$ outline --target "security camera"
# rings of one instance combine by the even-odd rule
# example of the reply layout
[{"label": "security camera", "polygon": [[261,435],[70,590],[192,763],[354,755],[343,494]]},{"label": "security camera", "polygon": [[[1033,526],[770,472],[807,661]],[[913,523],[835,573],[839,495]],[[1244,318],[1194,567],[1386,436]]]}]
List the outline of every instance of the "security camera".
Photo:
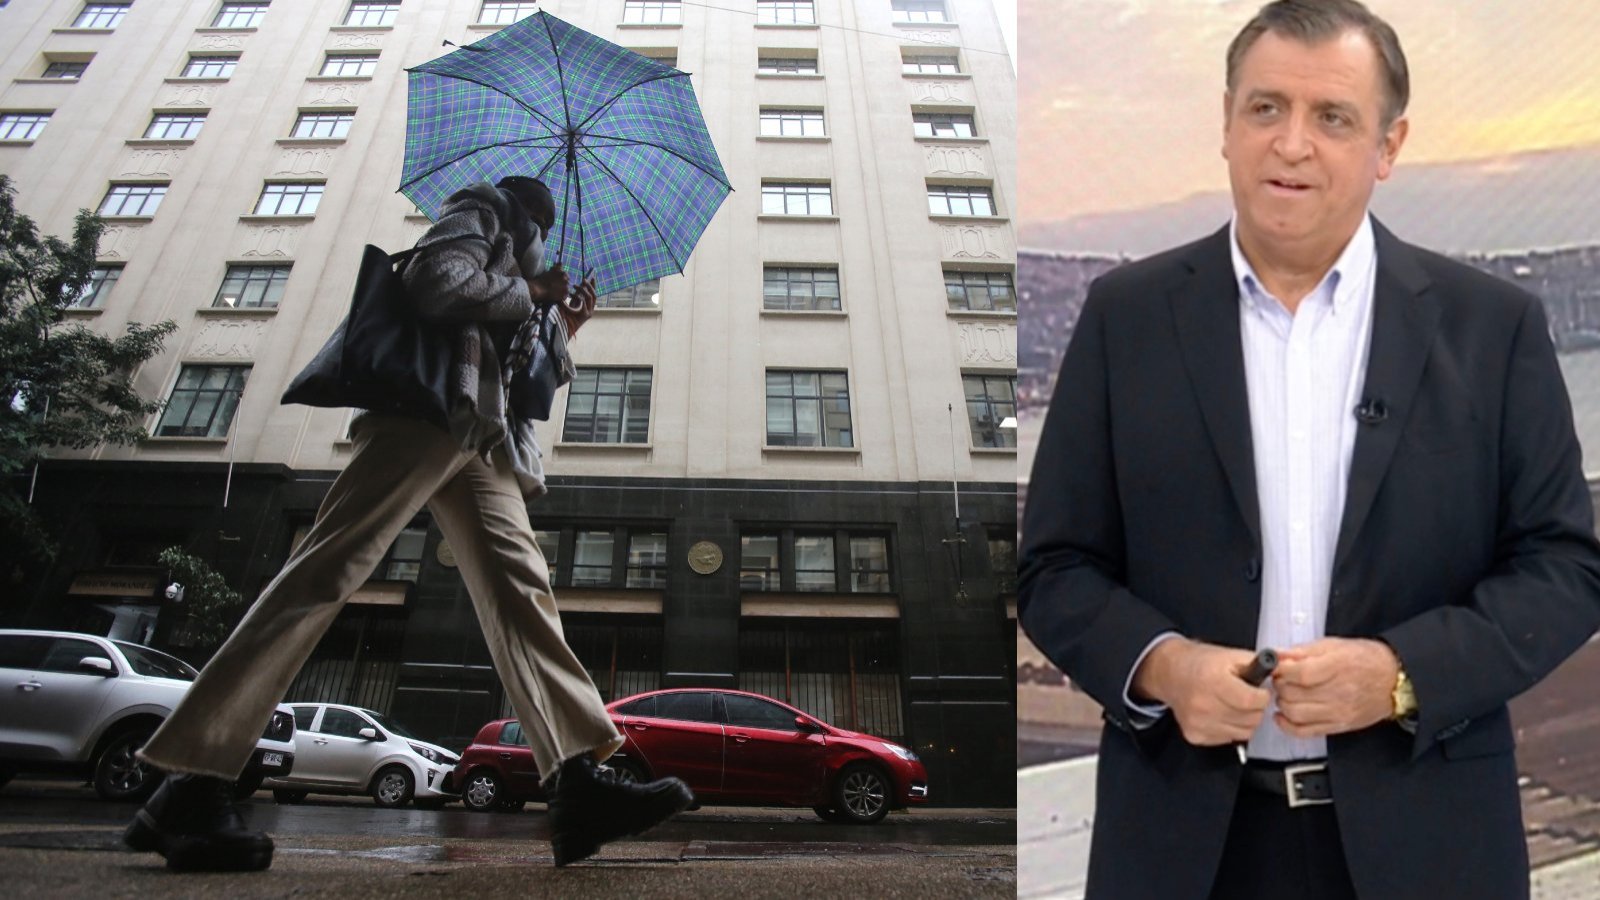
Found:
[{"label": "security camera", "polygon": [[177,582],[173,582],[165,588],[165,597],[172,602],[177,603],[182,601],[184,594],[184,586]]}]

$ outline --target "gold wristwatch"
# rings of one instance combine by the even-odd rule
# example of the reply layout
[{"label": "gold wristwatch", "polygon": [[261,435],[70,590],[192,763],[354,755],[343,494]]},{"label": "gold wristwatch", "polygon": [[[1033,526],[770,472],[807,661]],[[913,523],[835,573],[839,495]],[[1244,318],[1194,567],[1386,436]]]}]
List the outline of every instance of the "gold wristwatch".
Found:
[{"label": "gold wristwatch", "polygon": [[1392,691],[1392,710],[1391,719],[1397,721],[1414,716],[1418,709],[1418,704],[1412,683],[1403,667],[1398,672],[1396,683]]}]

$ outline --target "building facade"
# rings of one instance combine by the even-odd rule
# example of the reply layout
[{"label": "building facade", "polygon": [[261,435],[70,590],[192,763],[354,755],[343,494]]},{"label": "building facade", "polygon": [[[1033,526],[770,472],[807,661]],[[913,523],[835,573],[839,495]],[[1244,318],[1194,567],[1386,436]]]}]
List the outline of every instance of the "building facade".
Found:
[{"label": "building facade", "polygon": [[[835,724],[905,741],[927,760],[936,802],[1006,806],[1015,801],[1014,605],[1016,509],[1015,74],[987,0],[730,0],[722,5],[656,0],[308,0],[304,2],[12,0],[0,7],[0,169],[16,182],[19,206],[49,233],[66,233],[80,207],[106,217],[95,279],[68,321],[115,335],[130,322],[175,321],[180,328],[135,376],[141,393],[168,401],[140,445],[51,455],[38,470],[33,502],[62,542],[56,561],[10,560],[0,623],[76,627],[184,648],[184,608],[166,599],[159,550],[178,545],[206,560],[251,599],[280,567],[350,453],[348,411],[279,405],[279,396],[345,314],[363,244],[405,249],[429,224],[397,190],[405,131],[406,70],[540,9],[689,73],[733,188],[682,274],[608,296],[573,348],[580,373],[539,433],[552,493],[530,506],[571,641],[607,700],[661,686],[743,687],[789,701]],[[422,510],[314,653],[288,698],[348,701],[390,712],[425,737],[460,746],[506,707],[448,546]]]}]

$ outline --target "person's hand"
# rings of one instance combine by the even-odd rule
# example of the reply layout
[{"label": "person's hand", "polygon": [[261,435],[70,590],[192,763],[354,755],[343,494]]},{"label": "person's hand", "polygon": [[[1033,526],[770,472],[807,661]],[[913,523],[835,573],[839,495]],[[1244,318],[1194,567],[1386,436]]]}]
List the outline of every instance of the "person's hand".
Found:
[{"label": "person's hand", "polygon": [[1331,735],[1359,730],[1388,719],[1393,711],[1392,693],[1401,664],[1389,645],[1373,639],[1327,638],[1279,652],[1279,664],[1272,675],[1279,708],[1274,720],[1289,735],[1299,738]]},{"label": "person's hand", "polygon": [[575,303],[562,303],[559,308],[566,326],[569,339],[575,336],[582,325],[592,317],[597,303],[597,297],[594,280],[592,277],[580,283],[574,295]]},{"label": "person's hand", "polygon": [[1173,638],[1158,644],[1145,658],[1134,675],[1133,693],[1167,704],[1176,719],[1185,740],[1196,746],[1217,746],[1247,741],[1261,722],[1270,700],[1270,692],[1263,687],[1253,687],[1239,677],[1255,656],[1252,651],[1214,645],[1182,638]]},{"label": "person's hand", "polygon": [[543,273],[527,280],[530,296],[535,304],[562,303],[571,291],[569,276],[558,264]]}]

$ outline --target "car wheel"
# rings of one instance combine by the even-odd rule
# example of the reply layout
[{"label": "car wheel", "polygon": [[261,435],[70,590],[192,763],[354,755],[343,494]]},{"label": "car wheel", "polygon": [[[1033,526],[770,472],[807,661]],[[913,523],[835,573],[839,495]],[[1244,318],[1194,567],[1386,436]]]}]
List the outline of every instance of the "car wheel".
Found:
[{"label": "car wheel", "polygon": [[619,780],[625,783],[636,783],[648,781],[647,776],[641,766],[629,759],[622,759],[614,758],[607,761],[605,765],[615,771]]},{"label": "car wheel", "polygon": [[281,789],[274,789],[272,793],[276,803],[284,805],[292,805],[302,803],[308,796],[308,791]]},{"label": "car wheel", "polygon": [[834,808],[842,817],[844,822],[856,824],[871,824],[880,820],[888,813],[890,796],[890,783],[879,769],[870,765],[858,763],[844,768],[836,779],[833,792]]},{"label": "car wheel", "polygon": [[415,799],[412,804],[419,810],[435,811],[442,810],[447,802],[442,799]]},{"label": "car wheel", "polygon": [[465,782],[462,791],[462,802],[467,809],[477,812],[487,812],[493,810],[504,794],[502,782],[490,771],[481,769],[472,772]]},{"label": "car wheel", "polygon": [[370,792],[378,806],[385,808],[395,808],[402,807],[411,800],[413,793],[413,779],[411,773],[402,766],[390,766],[383,769],[374,777]]},{"label": "car wheel", "polygon": [[235,782],[233,797],[237,800],[243,800],[247,799],[260,789],[265,776],[253,776],[251,777],[244,777]]},{"label": "car wheel", "polygon": [[135,754],[153,733],[142,729],[122,733],[112,738],[106,745],[95,763],[93,781],[96,792],[102,799],[124,802],[140,802],[149,797],[161,780],[161,775],[136,758]]},{"label": "car wheel", "polygon": [[825,821],[833,823],[848,823],[852,821],[840,813],[837,808],[828,806],[814,806],[813,809],[816,814]]}]

